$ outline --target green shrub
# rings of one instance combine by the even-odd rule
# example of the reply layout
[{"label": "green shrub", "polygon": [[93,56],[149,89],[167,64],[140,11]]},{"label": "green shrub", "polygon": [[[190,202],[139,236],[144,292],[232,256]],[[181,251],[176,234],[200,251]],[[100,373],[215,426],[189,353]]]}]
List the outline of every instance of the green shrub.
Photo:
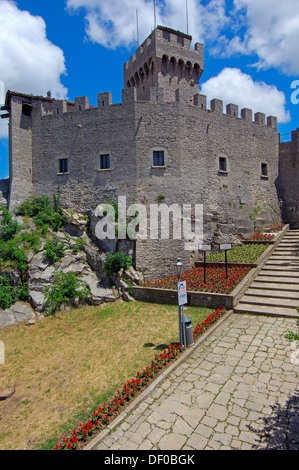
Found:
[{"label": "green shrub", "polygon": [[25,300],[27,297],[27,284],[25,283],[20,285],[19,288],[14,288],[8,276],[2,275],[4,276],[0,276],[0,309],[6,309],[10,307],[14,303],[18,300]]},{"label": "green shrub", "polygon": [[53,263],[57,261],[63,257],[64,255],[65,247],[65,243],[62,241],[56,236],[52,237],[54,238],[47,240],[44,246],[45,254],[46,259]]},{"label": "green shrub", "polygon": [[106,258],[104,264],[104,269],[106,272],[108,276],[114,275],[118,273],[120,269],[124,269],[125,270],[129,268],[132,264],[133,263],[131,258],[126,255],[125,252],[121,251],[113,254],[109,253]]},{"label": "green shrub", "polygon": [[2,217],[0,223],[0,232],[1,238],[5,240],[12,239],[16,233],[20,230],[20,227],[17,221],[14,221],[11,214],[10,213],[7,208],[4,208],[3,211]]},{"label": "green shrub", "polygon": [[4,264],[6,266],[13,266],[17,267],[20,271],[22,273],[26,271],[28,262],[26,254],[23,248],[20,248],[18,242],[14,239],[5,241],[0,239],[0,264]]},{"label": "green shrub", "polygon": [[39,250],[41,242],[41,233],[38,231],[34,231],[32,232],[28,232],[20,234],[18,234],[15,238],[15,242],[20,246],[26,251],[31,249],[35,251],[36,252]]},{"label": "green shrub", "polygon": [[53,194],[53,205],[49,197],[45,195],[38,197],[31,197],[22,202],[16,211],[17,215],[21,215],[27,217],[32,217],[36,226],[39,227],[51,227],[54,231],[58,231],[61,227],[63,222],[62,209],[59,202],[60,198],[60,191],[59,188],[57,194]]},{"label": "green shrub", "polygon": [[86,299],[90,293],[90,289],[87,283],[79,279],[74,272],[62,273],[64,272],[55,274],[55,279],[53,284],[51,288],[46,290],[46,299],[43,306],[47,308],[48,313],[52,314],[62,305],[66,305],[70,304],[73,300],[78,299]]}]

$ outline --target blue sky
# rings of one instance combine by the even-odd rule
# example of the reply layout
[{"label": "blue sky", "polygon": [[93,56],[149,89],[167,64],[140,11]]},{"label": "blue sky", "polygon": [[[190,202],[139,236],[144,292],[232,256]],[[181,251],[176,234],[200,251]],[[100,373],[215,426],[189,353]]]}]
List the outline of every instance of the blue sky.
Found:
[{"label": "blue sky", "polygon": [[[299,0],[293,0],[175,0],[53,0],[49,2],[37,0],[0,0],[0,105],[7,89],[46,96],[48,90],[52,90],[52,96],[73,101],[76,96],[87,95],[92,106],[97,104],[97,93],[111,91],[113,103],[120,102],[123,85],[123,64],[137,48],[137,38],[140,44],[150,33],[156,23],[191,34],[194,42],[204,42],[205,69],[200,82],[199,91],[207,95],[208,99],[219,98],[226,104],[230,102],[239,105],[239,109],[246,107],[278,117],[278,130],[287,140],[291,131],[299,127],[299,58],[298,50],[299,38]],[[8,153],[7,120],[0,120],[0,179],[8,176]],[[138,36],[137,31],[136,11],[138,18]]]}]

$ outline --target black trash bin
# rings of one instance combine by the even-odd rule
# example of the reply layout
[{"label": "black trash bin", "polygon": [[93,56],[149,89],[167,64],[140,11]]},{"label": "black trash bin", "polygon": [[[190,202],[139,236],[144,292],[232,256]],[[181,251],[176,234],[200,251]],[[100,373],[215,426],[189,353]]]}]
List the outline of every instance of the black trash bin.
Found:
[{"label": "black trash bin", "polygon": [[[193,332],[192,328],[191,319],[188,317],[184,316],[184,325],[183,325],[185,329],[186,347],[192,346],[194,343]],[[184,338],[183,339],[184,341]]]}]

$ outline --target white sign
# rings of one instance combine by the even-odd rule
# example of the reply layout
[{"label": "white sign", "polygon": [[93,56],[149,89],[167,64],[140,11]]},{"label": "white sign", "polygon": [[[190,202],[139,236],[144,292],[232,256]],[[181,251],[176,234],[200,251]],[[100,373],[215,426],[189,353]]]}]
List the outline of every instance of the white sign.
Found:
[{"label": "white sign", "polygon": [[187,303],[187,294],[186,281],[182,281],[178,283],[178,298],[179,306],[183,305]]},{"label": "white sign", "polygon": [[198,251],[210,251],[211,249],[211,245],[199,245],[198,249],[200,250]]},{"label": "white sign", "polygon": [[5,364],[5,349],[4,342],[0,340],[0,365]]},{"label": "white sign", "polygon": [[230,244],[220,244],[220,250],[228,250],[232,249],[232,245]]}]

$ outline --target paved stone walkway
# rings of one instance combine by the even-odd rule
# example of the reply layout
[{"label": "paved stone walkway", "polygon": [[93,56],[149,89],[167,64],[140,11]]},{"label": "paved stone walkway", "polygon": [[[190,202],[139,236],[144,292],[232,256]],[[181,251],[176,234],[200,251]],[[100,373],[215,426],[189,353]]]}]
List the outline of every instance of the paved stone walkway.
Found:
[{"label": "paved stone walkway", "polygon": [[110,435],[96,445],[95,450],[204,450],[233,449],[247,450],[254,449],[299,449],[299,344],[295,345],[283,337],[289,330],[298,332],[296,319],[237,314],[233,313],[162,382]]}]

